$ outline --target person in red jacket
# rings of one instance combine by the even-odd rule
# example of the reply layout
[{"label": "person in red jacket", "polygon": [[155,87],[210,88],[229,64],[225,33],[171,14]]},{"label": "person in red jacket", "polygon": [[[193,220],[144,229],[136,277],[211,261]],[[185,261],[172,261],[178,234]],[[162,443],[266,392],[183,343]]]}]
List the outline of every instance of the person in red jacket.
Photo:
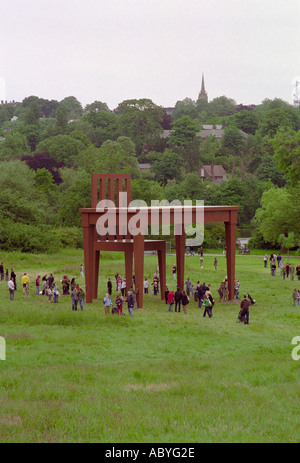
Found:
[{"label": "person in red jacket", "polygon": [[168,311],[172,312],[172,310],[174,302],[174,293],[171,289],[168,294],[168,302],[169,306]]}]

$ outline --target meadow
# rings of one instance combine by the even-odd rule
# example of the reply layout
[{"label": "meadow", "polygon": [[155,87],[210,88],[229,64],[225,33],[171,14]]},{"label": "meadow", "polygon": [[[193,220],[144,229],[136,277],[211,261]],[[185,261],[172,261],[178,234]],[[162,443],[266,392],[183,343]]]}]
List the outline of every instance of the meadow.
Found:
[{"label": "meadow", "polygon": [[[213,265],[213,255],[204,255],[204,269],[200,268],[199,257],[187,257],[185,274],[194,284],[198,280],[210,283],[216,302],[211,319],[203,317],[203,310],[192,300],[187,308],[187,314],[168,312],[167,305],[151,292],[144,299],[144,309],[134,309],[134,317],[129,317],[126,304],[123,309],[125,316],[105,315],[102,300],[106,292],[106,280],[117,272],[124,276],[124,263],[122,254],[101,254],[99,298],[91,304],[84,304],[84,311],[72,312],[70,296],[60,296],[58,304],[48,303],[47,297],[35,295],[35,276],[52,273],[59,283],[64,274],[75,277],[78,283],[84,285],[84,280],[78,273],[84,254],[79,250],[67,250],[57,255],[30,255],[18,253],[1,253],[5,268],[15,268],[19,284],[14,301],[10,301],[6,281],[0,282],[0,334],[6,342],[6,360],[0,360],[0,442],[53,442],[146,443],[261,442],[267,443],[300,442],[299,419],[300,362],[292,359],[292,339],[300,334],[300,308],[293,305],[292,294],[294,287],[300,288],[300,281],[271,276],[268,268],[264,268],[262,255],[236,256],[236,277],[240,282],[240,296],[250,293],[257,303],[250,308],[250,322],[249,326],[237,323],[240,302],[218,303],[217,288],[226,275],[226,259],[219,254],[217,271]],[[157,257],[146,255],[145,260],[145,276],[151,280],[157,265]],[[21,276],[25,271],[31,279],[29,299],[25,298],[21,288]],[[167,285],[175,290],[172,272],[175,255],[167,257]],[[300,263],[300,258],[294,256],[289,259],[296,265]],[[113,298],[117,294],[113,285]]]}]

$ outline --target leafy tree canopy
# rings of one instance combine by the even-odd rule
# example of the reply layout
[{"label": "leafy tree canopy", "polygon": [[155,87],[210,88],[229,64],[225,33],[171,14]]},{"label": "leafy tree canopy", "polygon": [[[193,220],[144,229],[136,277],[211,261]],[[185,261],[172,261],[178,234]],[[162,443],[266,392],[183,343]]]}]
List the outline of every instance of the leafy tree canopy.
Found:
[{"label": "leafy tree canopy", "polygon": [[274,157],[278,164],[278,170],[284,174],[289,180],[292,185],[296,185],[300,180],[300,131],[296,132],[289,128],[285,129],[281,127],[277,132],[273,140],[274,153]]},{"label": "leafy tree canopy", "polygon": [[46,152],[58,162],[63,162],[67,165],[70,158],[77,155],[85,146],[83,142],[69,135],[55,135],[57,136],[50,137],[44,140],[39,143],[36,149],[37,152]]}]

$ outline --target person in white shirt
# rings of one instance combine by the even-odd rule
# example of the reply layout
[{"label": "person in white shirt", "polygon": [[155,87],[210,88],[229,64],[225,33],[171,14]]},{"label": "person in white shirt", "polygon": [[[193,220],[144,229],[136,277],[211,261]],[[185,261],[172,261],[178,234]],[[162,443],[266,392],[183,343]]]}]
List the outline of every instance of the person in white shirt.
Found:
[{"label": "person in white shirt", "polygon": [[145,278],[144,283],[144,293],[147,294],[148,294],[149,282],[147,279],[148,278]]},{"label": "person in white shirt", "polygon": [[13,280],[11,278],[8,282],[8,286],[10,295],[10,300],[14,300],[15,285]]},{"label": "person in white shirt", "polygon": [[124,278],[123,282],[122,280],[121,289],[121,293],[123,297],[125,296],[126,288],[126,278]]}]

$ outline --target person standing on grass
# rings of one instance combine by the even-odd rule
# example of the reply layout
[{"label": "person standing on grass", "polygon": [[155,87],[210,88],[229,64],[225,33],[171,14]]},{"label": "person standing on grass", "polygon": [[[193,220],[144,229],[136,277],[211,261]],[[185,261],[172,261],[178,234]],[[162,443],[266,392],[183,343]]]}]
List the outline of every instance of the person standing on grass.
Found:
[{"label": "person standing on grass", "polygon": [[29,295],[29,284],[27,281],[23,290],[24,293],[26,298],[28,299]]},{"label": "person standing on grass", "polygon": [[46,293],[48,296],[48,302],[51,303],[52,294],[52,290],[50,286],[48,284],[46,288]]},{"label": "person standing on grass", "polygon": [[290,265],[288,262],[285,267],[286,271],[286,277],[289,278],[290,270]]},{"label": "person standing on grass", "polygon": [[187,310],[186,308],[189,303],[189,298],[185,291],[183,291],[182,296],[182,305],[184,313],[187,314]]},{"label": "person standing on grass", "polygon": [[294,280],[295,270],[294,264],[290,264],[290,279],[293,281]]},{"label": "person standing on grass", "polygon": [[200,264],[201,268],[203,268],[203,264],[204,260],[202,256],[200,258]]},{"label": "person standing on grass", "polygon": [[36,284],[36,295],[39,295],[40,289],[40,274],[36,279],[35,286]]},{"label": "person standing on grass", "polygon": [[134,299],[131,291],[128,291],[128,296],[126,301],[128,304],[128,311],[130,316],[134,316],[133,315]]},{"label": "person standing on grass", "polygon": [[125,276],[121,284],[121,294],[123,298],[126,294],[126,279]]},{"label": "person standing on grass", "polygon": [[54,303],[58,303],[59,289],[57,284],[55,283],[54,282],[53,289],[53,299]]},{"label": "person standing on grass", "polygon": [[205,308],[204,310],[203,317],[207,316],[206,315],[206,313],[209,317],[210,318],[212,317],[211,304],[211,303],[208,297],[205,294],[203,302]]},{"label": "person standing on grass", "polygon": [[174,293],[172,290],[168,292],[168,302],[169,306],[168,311],[171,312],[172,312],[172,310],[174,302]]},{"label": "person standing on grass", "polygon": [[300,279],[300,263],[296,268],[296,274],[299,281]]},{"label": "person standing on grass", "polygon": [[11,268],[10,279],[12,279],[14,283],[15,288],[15,292],[17,290],[17,286],[16,275],[13,268]]},{"label": "person standing on grass", "polygon": [[4,279],[4,264],[5,263],[1,262],[0,267],[0,273],[1,281],[5,280]]},{"label": "person standing on grass", "polygon": [[42,295],[46,295],[47,281],[47,276],[45,275],[42,279]]},{"label": "person standing on grass", "polygon": [[85,298],[85,294],[82,288],[77,285],[78,298],[80,306],[81,311],[83,311],[84,300]]},{"label": "person standing on grass", "polygon": [[277,269],[276,265],[275,260],[274,258],[271,265],[271,272],[272,276],[274,276],[275,278],[276,274],[276,267]]},{"label": "person standing on grass", "polygon": [[177,312],[177,304],[178,306],[178,312],[180,312],[182,300],[182,292],[179,287],[178,289],[177,287],[177,291],[175,293],[175,298],[174,296],[175,302],[175,312]]},{"label": "person standing on grass", "polygon": [[175,263],[172,268],[173,275],[173,279],[176,280],[176,269],[177,271]]},{"label": "person standing on grass", "polygon": [[217,259],[215,256],[214,261],[214,267],[216,271],[217,269]]},{"label": "person standing on grass", "polygon": [[118,294],[115,301],[117,307],[118,313],[118,315],[122,315],[123,301],[123,300],[122,296]]},{"label": "person standing on grass", "polygon": [[78,299],[78,292],[76,286],[75,286],[73,290],[71,292],[72,308],[73,311],[77,311]]},{"label": "person standing on grass", "polygon": [[203,299],[204,296],[207,289],[207,288],[204,281],[203,284],[198,287],[197,298],[198,296],[198,307],[200,308],[202,307]]},{"label": "person standing on grass", "polygon": [[239,294],[239,290],[240,284],[239,280],[235,280],[234,287],[234,292],[236,299],[240,299]]},{"label": "person standing on grass", "polygon": [[192,284],[190,280],[190,279],[189,277],[185,283],[186,287],[186,293],[189,297],[190,296]]},{"label": "person standing on grass", "polygon": [[282,272],[283,280],[285,280],[286,276],[286,266],[284,265],[281,270]]},{"label": "person standing on grass", "polygon": [[112,304],[112,302],[110,298],[108,293],[106,293],[106,295],[103,300],[104,305],[105,315],[109,314],[110,312],[110,307]]},{"label": "person standing on grass", "polygon": [[137,299],[136,299],[138,291],[138,288],[131,288],[131,290],[133,298],[134,304],[134,308],[136,309],[138,308],[137,303]]},{"label": "person standing on grass", "polygon": [[67,275],[64,275],[62,281],[63,295],[70,295],[69,290],[70,281]]},{"label": "person standing on grass", "polygon": [[266,253],[263,260],[264,262],[264,267],[267,268],[268,256]]},{"label": "person standing on grass", "polygon": [[14,300],[15,285],[13,279],[11,278],[8,282],[9,293],[10,295],[10,300]]},{"label": "person standing on grass", "polygon": [[246,295],[244,295],[244,297],[240,305],[241,310],[240,315],[240,320],[245,324],[249,324],[249,311],[250,301],[248,300]]},{"label": "person standing on grass", "polygon": [[107,285],[108,293],[111,297],[112,293],[112,283],[110,278],[108,278]]},{"label": "person standing on grass", "polygon": [[80,266],[80,274],[83,278],[84,276],[84,268],[82,263]]},{"label": "person standing on grass", "polygon": [[294,305],[298,307],[299,307],[299,299],[300,301],[299,291],[295,288],[293,291],[292,296]]},{"label": "person standing on grass", "polygon": [[165,295],[164,293],[165,297],[165,303],[168,304],[168,297],[169,291],[167,285],[165,289]]},{"label": "person standing on grass", "polygon": [[51,288],[52,289],[54,281],[54,278],[52,273],[51,272],[47,280],[48,281],[48,285],[50,289]]},{"label": "person standing on grass", "polygon": [[5,275],[5,279],[8,283],[9,279],[9,271],[7,267]]},{"label": "person standing on grass", "polygon": [[29,278],[25,272],[21,280],[22,285],[23,289],[23,293],[24,292],[26,284],[28,283],[29,286],[30,282]]},{"label": "person standing on grass", "polygon": [[148,294],[149,284],[149,280],[148,282],[147,278],[145,278],[144,283],[144,294]]},{"label": "person standing on grass", "polygon": [[74,276],[71,280],[71,292],[75,289],[77,285],[75,279],[75,278]]}]

